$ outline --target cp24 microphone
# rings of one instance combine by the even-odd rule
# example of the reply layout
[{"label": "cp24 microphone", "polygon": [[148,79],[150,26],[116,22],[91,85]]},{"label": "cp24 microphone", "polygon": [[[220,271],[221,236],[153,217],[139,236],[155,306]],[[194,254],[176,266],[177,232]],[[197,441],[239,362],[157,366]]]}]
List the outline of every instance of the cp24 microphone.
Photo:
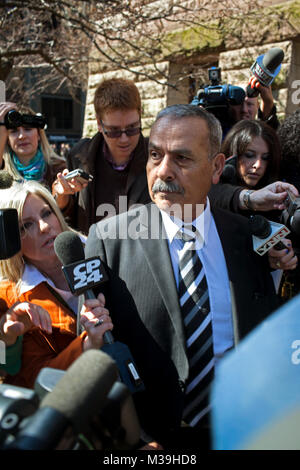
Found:
[{"label": "cp24 microphone", "polygon": [[[75,233],[71,231],[65,231],[57,236],[54,243],[54,248],[57,255],[63,266],[63,271],[71,291],[77,295],[83,294],[86,300],[95,298],[92,288],[108,280],[104,267],[99,257],[85,259],[84,247],[79,236]],[[124,344],[114,340],[112,333],[110,331],[103,334],[105,344],[101,349],[112,357],[116,362],[118,366],[121,380],[124,382],[132,393],[144,390],[144,386],[136,368],[134,361],[128,347]]]},{"label": "cp24 microphone", "polygon": [[252,235],[253,241],[253,248],[256,253],[262,256],[266,253],[273,247],[279,250],[287,247],[280,241],[291,231],[287,227],[281,224],[271,221],[260,215],[254,215],[249,218],[250,231]]},{"label": "cp24 microphone", "polygon": [[[8,208],[4,209],[0,209],[0,259],[3,260],[10,258],[19,252],[21,248],[21,243],[20,238],[18,216],[17,210],[12,208]],[[11,187],[13,183],[13,178],[6,170],[0,170],[0,190],[3,189],[3,190],[7,189]]]},{"label": "cp24 microphone", "polygon": [[[284,57],[284,53],[282,49],[275,47],[270,49],[267,53],[259,56],[253,64],[250,69],[252,73],[263,86],[269,86],[273,81],[278,74],[281,68],[281,64]],[[256,88],[252,88],[249,84],[246,91],[248,97],[252,98],[253,97],[258,96],[259,92]]]},{"label": "cp24 microphone", "polygon": [[106,354],[97,350],[88,350],[81,355],[69,368],[55,386],[52,392],[46,395],[40,404],[38,411],[25,421],[22,428],[18,433],[14,441],[6,446],[6,449],[23,450],[53,450],[62,445],[65,438],[65,444],[70,441],[65,435],[78,435],[87,431],[94,416],[102,409],[107,395],[118,377],[118,372],[115,362]]}]

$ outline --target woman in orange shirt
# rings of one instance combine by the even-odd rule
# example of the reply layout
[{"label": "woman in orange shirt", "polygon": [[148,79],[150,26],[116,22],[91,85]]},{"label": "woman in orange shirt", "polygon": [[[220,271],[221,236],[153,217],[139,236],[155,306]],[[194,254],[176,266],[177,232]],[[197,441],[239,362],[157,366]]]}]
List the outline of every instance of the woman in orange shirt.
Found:
[{"label": "woman in orange shirt", "polygon": [[[76,332],[77,314],[77,297],[72,294],[64,277],[61,264],[54,250],[54,242],[57,235],[63,231],[70,230],[49,191],[39,183],[32,181],[24,181],[20,183],[15,183],[11,188],[1,191],[1,208],[14,208],[18,211],[21,237],[21,251],[12,258],[0,261],[0,317],[0,338],[7,342],[8,347],[14,348],[13,341],[25,332],[22,338],[22,358],[19,353],[19,371],[14,375],[7,375],[5,381],[18,386],[33,387],[36,376],[42,367],[51,367],[65,370],[83,351],[92,348],[100,348],[103,344],[103,333],[113,327],[108,310],[104,307],[105,299],[101,293],[97,299],[86,300],[80,313],[80,319],[86,331],[77,336]],[[32,316],[30,312],[16,317],[15,309],[18,302],[35,309],[35,322],[30,320]],[[9,326],[11,321],[25,323],[19,329],[19,334],[13,333]],[[39,310],[31,304],[39,306]]]}]

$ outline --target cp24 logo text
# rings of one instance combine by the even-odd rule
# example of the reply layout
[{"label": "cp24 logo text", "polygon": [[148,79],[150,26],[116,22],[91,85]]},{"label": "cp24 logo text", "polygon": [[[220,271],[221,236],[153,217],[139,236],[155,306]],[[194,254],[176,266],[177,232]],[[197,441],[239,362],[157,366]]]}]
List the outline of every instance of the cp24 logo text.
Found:
[{"label": "cp24 logo text", "polygon": [[101,283],[107,280],[107,276],[104,268],[99,257],[93,257],[80,262],[70,264],[63,267],[64,273],[69,285],[72,292],[78,295],[89,289],[91,289]]},{"label": "cp24 logo text", "polygon": [[73,271],[75,284],[74,285],[74,289],[76,290],[87,287],[90,284],[95,284],[101,281],[103,277],[102,273],[100,271],[100,267],[101,263],[100,259],[93,259],[89,261],[84,262],[76,266]]}]

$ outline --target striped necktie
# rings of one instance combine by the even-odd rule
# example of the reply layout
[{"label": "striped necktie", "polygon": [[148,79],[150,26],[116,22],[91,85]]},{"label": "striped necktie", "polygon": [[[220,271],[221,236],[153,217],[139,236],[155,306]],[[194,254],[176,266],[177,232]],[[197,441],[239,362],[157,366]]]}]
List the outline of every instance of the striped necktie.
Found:
[{"label": "striped necktie", "polygon": [[209,397],[210,387],[214,373],[214,361],[211,316],[207,283],[203,267],[196,250],[194,248],[194,240],[189,236],[187,241],[185,234],[183,234],[184,246],[180,254],[179,265],[179,283],[178,290],[182,316],[185,328],[187,353],[189,364],[189,375],[186,384],[186,392],[183,416],[184,421],[192,426],[196,426],[209,411]]}]

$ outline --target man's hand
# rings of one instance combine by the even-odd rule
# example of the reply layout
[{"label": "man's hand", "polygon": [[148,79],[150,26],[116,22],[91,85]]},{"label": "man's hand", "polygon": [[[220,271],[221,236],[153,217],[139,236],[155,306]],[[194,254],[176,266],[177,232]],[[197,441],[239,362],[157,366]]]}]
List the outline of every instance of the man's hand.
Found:
[{"label": "man's hand", "polygon": [[38,305],[27,302],[18,303],[11,307],[0,319],[0,339],[8,346],[15,344],[17,337],[24,334],[34,326],[38,327],[45,331],[46,333],[51,334],[52,330],[51,318],[49,314],[45,309]]},{"label": "man's hand", "polygon": [[277,250],[273,246],[268,252],[269,264],[272,269],[293,270],[297,267],[298,259],[293,250],[291,241],[287,239],[281,239],[282,243],[287,247],[281,250]]},{"label": "man's hand", "polygon": [[[288,183],[278,181],[268,185],[261,189],[253,191],[250,196],[251,204],[253,210],[262,211],[278,210],[282,210],[286,208],[285,204],[284,202],[287,196],[287,190],[297,197],[299,194],[295,186]],[[243,197],[246,191],[247,190],[242,190],[239,196],[240,204],[240,208],[246,209],[243,202]]]}]

